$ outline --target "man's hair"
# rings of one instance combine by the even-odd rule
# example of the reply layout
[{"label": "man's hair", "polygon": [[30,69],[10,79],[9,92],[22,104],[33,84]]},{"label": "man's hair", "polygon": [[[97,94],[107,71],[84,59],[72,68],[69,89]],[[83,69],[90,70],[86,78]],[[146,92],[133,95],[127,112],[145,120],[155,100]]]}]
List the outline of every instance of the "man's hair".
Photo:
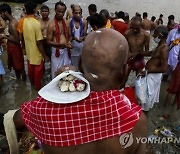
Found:
[{"label": "man's hair", "polygon": [[154,30],[156,31],[162,36],[166,38],[167,38],[168,34],[168,30],[166,26],[161,25],[159,26]]},{"label": "man's hair", "polygon": [[98,13],[101,15],[103,15],[107,18],[105,19],[109,19],[110,15],[108,11],[109,10],[103,9]]},{"label": "man's hair", "polygon": [[74,5],[72,9],[73,13],[75,11],[75,7],[79,7],[82,13],[82,9],[80,5]]},{"label": "man's hair", "polygon": [[141,19],[141,14],[138,12],[136,12],[135,16],[140,17]]},{"label": "man's hair", "polygon": [[125,17],[125,13],[123,11],[119,11],[117,14],[118,19],[119,18],[122,18],[124,21]]},{"label": "man's hair", "polygon": [[97,8],[95,4],[91,4],[88,6],[88,10],[89,10],[96,13],[97,12]]},{"label": "man's hair", "polygon": [[160,14],[160,17],[163,17],[163,14]]},{"label": "man's hair", "polygon": [[91,27],[97,26],[95,27],[100,28],[106,27],[105,26],[106,24],[102,16],[103,15],[101,15],[97,13],[93,15],[90,19],[90,23]]},{"label": "man's hair", "polygon": [[55,10],[56,10],[58,5],[64,6],[66,11],[67,8],[66,5],[64,5],[66,4],[60,1],[56,3],[55,6]]},{"label": "man's hair", "polygon": [[31,1],[29,1],[24,4],[26,11],[27,15],[32,14],[34,14],[34,10],[37,6],[37,4]]},{"label": "man's hair", "polygon": [[11,15],[12,13],[12,12],[11,8],[8,4],[4,3],[5,4],[1,4],[0,7],[0,12],[9,12],[7,13]]},{"label": "man's hair", "polygon": [[47,5],[43,5],[40,10],[42,11],[43,10],[48,10],[49,12],[49,7]]},{"label": "man's hair", "polygon": [[156,19],[155,15],[154,17],[153,15],[151,18],[151,21],[155,21]]},{"label": "man's hair", "polygon": [[146,12],[143,13],[143,18],[146,17],[148,17],[148,13]]},{"label": "man's hair", "polygon": [[168,18],[168,20],[174,20],[175,19],[174,15],[169,15]]},{"label": "man's hair", "polygon": [[133,22],[138,22],[142,23],[142,18],[138,17],[140,16],[135,16],[130,20]]}]

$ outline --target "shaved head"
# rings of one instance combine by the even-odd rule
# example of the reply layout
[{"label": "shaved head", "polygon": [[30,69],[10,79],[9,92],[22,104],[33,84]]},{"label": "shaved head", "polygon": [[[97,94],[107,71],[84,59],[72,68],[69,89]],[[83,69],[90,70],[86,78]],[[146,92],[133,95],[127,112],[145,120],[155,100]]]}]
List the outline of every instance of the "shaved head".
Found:
[{"label": "shaved head", "polygon": [[83,50],[81,57],[82,68],[84,73],[86,77],[90,82],[100,86],[104,85],[108,83],[111,84],[111,80],[114,83],[107,88],[104,89],[115,89],[114,84],[119,85],[120,83],[120,79],[122,76],[123,66],[126,64],[128,52],[128,44],[126,40],[123,35],[114,30],[110,29],[103,28],[93,32],[88,35],[84,43]]}]

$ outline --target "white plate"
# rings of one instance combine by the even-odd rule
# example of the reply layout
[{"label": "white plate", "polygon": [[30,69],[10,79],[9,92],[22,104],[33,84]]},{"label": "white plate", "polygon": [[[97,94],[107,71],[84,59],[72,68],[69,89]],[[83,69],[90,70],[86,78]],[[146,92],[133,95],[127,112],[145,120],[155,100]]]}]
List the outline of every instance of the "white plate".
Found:
[{"label": "white plate", "polygon": [[[55,103],[64,104],[76,102],[81,100],[89,96],[90,92],[90,85],[88,81],[84,78],[82,73],[80,72],[75,72],[70,70],[62,73],[56,77],[48,84],[41,89],[38,93],[40,96],[47,100]],[[80,92],[61,92],[58,86],[59,80],[64,77],[68,75],[70,74],[80,79],[86,83],[86,87],[84,91]]]}]

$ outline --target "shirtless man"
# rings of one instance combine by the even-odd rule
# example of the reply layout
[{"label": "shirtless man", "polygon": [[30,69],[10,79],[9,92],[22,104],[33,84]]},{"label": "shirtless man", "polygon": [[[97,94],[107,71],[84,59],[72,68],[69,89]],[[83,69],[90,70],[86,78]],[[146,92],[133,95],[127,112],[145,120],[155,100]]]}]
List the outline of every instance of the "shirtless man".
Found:
[{"label": "shirtless man", "polygon": [[[15,125],[19,128],[26,125],[38,138],[42,143],[43,150],[45,154],[86,154],[84,153],[93,154],[144,154],[146,149],[145,144],[136,142],[136,137],[145,137],[147,134],[147,121],[139,106],[131,102],[131,107],[129,107],[129,101],[124,94],[122,94],[119,90],[121,83],[120,79],[124,77],[124,67],[126,64],[128,53],[128,44],[124,37],[116,31],[111,29],[104,29],[99,30],[98,32],[93,32],[86,37],[81,58],[82,62],[81,67],[85,77],[90,82],[92,93],[91,91],[90,96],[76,103],[66,104],[57,104],[47,101],[40,97],[37,96],[38,102],[31,101],[23,104],[20,111],[19,109],[15,114],[14,118]],[[125,138],[135,141],[127,148],[123,147],[123,135],[120,139],[120,135],[125,133],[129,133],[130,138]],[[91,76],[93,73],[96,77]],[[73,121],[73,127],[71,125]]]},{"label": "shirtless man", "polygon": [[66,20],[68,20],[72,18],[73,16],[73,12],[72,14],[73,10],[74,4],[71,4],[70,8],[71,7],[68,11],[67,9],[66,16]]},{"label": "shirtless man", "polygon": [[129,46],[128,66],[129,67],[127,75],[128,78],[130,72],[132,71],[130,70],[136,71],[136,75],[137,74],[140,72],[141,72],[145,65],[144,58],[144,56],[148,56],[150,54],[149,49],[150,38],[149,34],[142,29],[142,22],[141,18],[137,17],[133,17],[132,21],[131,22],[131,27],[130,29],[126,31],[125,36],[128,42]]},{"label": "shirtless man", "polygon": [[168,46],[166,42],[166,41],[168,34],[168,30],[166,26],[159,26],[155,29],[153,37],[155,41],[158,45],[153,53],[151,58],[147,63],[145,67],[145,68],[147,72],[148,73],[146,77],[147,77],[148,93],[148,98],[147,103],[143,104],[142,107],[145,111],[147,111],[151,108],[153,107],[154,103],[159,102],[159,97],[161,82],[162,77],[162,73],[166,72],[167,68],[168,52]]},{"label": "shirtless man", "polygon": [[44,37],[44,47],[46,55],[49,57],[50,60],[51,54],[51,49],[47,44],[47,40],[46,42],[47,36],[47,28],[51,20],[50,21],[49,15],[50,11],[49,13],[49,7],[45,5],[43,5],[40,10],[40,13],[42,18],[39,19],[41,20],[39,20],[41,24],[43,39]]},{"label": "shirtless man", "polygon": [[47,41],[48,45],[52,46],[51,55],[51,74],[52,80],[55,76],[55,73],[59,67],[66,65],[71,64],[70,55],[70,50],[68,49],[72,48],[72,46],[70,42],[69,29],[69,22],[64,20],[64,17],[63,19],[66,10],[66,6],[65,4],[61,2],[57,2],[55,5],[55,16],[53,21],[48,25],[47,32]]},{"label": "shirtless man", "polygon": [[17,29],[18,22],[17,21],[12,15],[11,7],[7,4],[2,4],[0,7],[1,16],[4,20],[8,20],[9,22],[8,26],[9,32],[9,36],[3,35],[2,33],[1,38],[2,39],[7,39],[7,43],[8,61],[8,67],[11,71],[12,66],[15,71],[16,77],[18,79],[23,78],[21,79],[25,81],[26,77],[24,66],[24,59],[22,49],[20,45],[20,42]]},{"label": "shirtless man", "polygon": [[77,67],[78,65],[79,56],[80,56],[82,52],[83,42],[85,38],[87,29],[87,23],[86,19],[83,19],[82,16],[82,10],[80,6],[78,5],[74,5],[73,10],[73,16],[71,20],[70,21],[70,26],[69,26],[71,31],[72,39],[72,44],[73,48],[71,50],[71,57],[72,65]]},{"label": "shirtless man", "polygon": [[152,22],[148,19],[147,20],[148,15],[147,12],[144,12],[143,15],[142,28],[147,32],[150,34],[150,31],[152,26]]}]

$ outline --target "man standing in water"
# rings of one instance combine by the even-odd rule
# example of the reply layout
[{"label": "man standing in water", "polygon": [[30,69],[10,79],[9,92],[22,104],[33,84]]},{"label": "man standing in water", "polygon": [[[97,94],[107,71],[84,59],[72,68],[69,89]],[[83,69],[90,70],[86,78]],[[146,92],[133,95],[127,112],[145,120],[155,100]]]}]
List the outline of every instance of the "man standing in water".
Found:
[{"label": "man standing in water", "polygon": [[72,65],[76,67],[78,66],[78,62],[79,56],[80,56],[82,52],[83,42],[85,38],[87,29],[87,22],[86,20],[82,18],[82,10],[80,6],[78,5],[74,5],[73,10],[73,16],[70,22],[70,27],[72,38],[72,44],[73,48],[71,50],[71,57]]},{"label": "man standing in water", "polygon": [[151,58],[147,63],[145,67],[145,68],[147,72],[146,80],[147,82],[147,89],[148,96],[147,101],[144,105],[143,103],[142,106],[143,110],[147,111],[151,108],[153,107],[154,103],[160,102],[159,101],[159,97],[161,82],[162,77],[162,73],[166,72],[167,68],[168,50],[168,46],[166,43],[166,39],[168,35],[168,31],[167,27],[163,26],[159,26],[155,29],[153,37],[155,41],[158,45],[153,53]]},{"label": "man standing in water", "polygon": [[22,42],[22,46],[25,47],[27,57],[28,69],[28,75],[32,86],[33,85],[34,85],[36,90],[38,90],[41,88],[41,84],[43,76],[44,66],[44,61],[48,61],[48,57],[45,54],[43,46],[43,37],[42,35],[40,22],[36,19],[35,18],[34,14],[36,13],[36,8],[37,6],[38,5],[33,2],[30,1],[25,3],[25,7],[27,15],[23,18],[20,19],[19,23],[17,28],[20,34],[20,38]]},{"label": "man standing in water", "polygon": [[7,4],[1,4],[0,6],[0,10],[1,16],[5,21],[8,20],[9,22],[8,26],[9,32],[9,36],[2,34],[0,36],[1,39],[7,39],[7,44],[8,62],[8,67],[10,71],[13,66],[14,71],[15,69],[16,78],[18,79],[22,78],[23,81],[27,80],[26,79],[26,77],[24,65],[24,59],[22,49],[20,45],[20,43],[17,28],[18,23],[17,21],[12,15],[11,7]]},{"label": "man standing in water", "polygon": [[136,75],[141,72],[145,65],[144,58],[144,56],[146,56],[150,54],[149,49],[150,37],[148,33],[144,30],[142,28],[142,22],[141,18],[140,18],[136,16],[135,18],[134,16],[131,22],[131,29],[127,30],[125,34],[125,36],[128,42],[129,46],[128,66],[129,69],[128,70],[127,76],[126,80],[127,79],[131,70],[136,71]]},{"label": "man standing in water", "polygon": [[44,47],[46,55],[50,58],[49,59],[51,58],[51,49],[47,44],[47,39],[46,41],[47,37],[47,28],[50,23],[51,19],[50,21],[49,15],[50,11],[49,13],[49,7],[45,5],[44,4],[41,8],[41,9],[40,13],[42,18],[39,20],[41,24],[43,39],[44,37]]},{"label": "man standing in water", "polygon": [[152,22],[147,18],[148,16],[147,12],[144,12],[143,15],[142,28],[147,32],[150,34],[150,31],[152,26]]},{"label": "man standing in water", "polygon": [[54,21],[52,21],[49,25],[47,29],[47,42],[51,47],[52,45],[51,62],[51,74],[52,80],[55,76],[55,73],[59,67],[66,65],[71,64],[71,59],[70,61],[71,55],[70,50],[68,49],[72,48],[72,46],[70,42],[69,29],[68,24],[69,26],[69,22],[67,22],[63,19],[66,10],[66,6],[65,4],[61,2],[57,2],[55,5],[55,13]]}]

